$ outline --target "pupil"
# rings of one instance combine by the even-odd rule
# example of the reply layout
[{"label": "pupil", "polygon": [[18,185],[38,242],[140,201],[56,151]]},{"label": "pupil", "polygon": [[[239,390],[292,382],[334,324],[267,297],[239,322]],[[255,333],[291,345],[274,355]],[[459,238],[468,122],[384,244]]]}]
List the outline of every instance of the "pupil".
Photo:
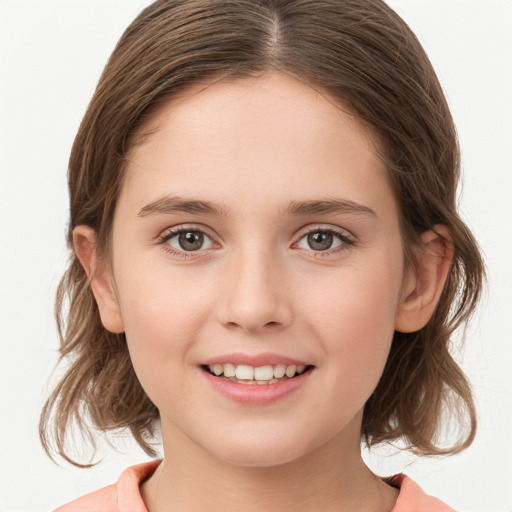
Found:
[{"label": "pupil", "polygon": [[200,249],[203,244],[204,237],[202,233],[192,232],[184,232],[179,234],[179,243],[180,247],[186,251],[192,251]]},{"label": "pupil", "polygon": [[330,233],[315,232],[317,233],[312,233],[308,235],[308,244],[312,249],[321,251],[329,249],[331,247],[333,240],[333,235]]}]

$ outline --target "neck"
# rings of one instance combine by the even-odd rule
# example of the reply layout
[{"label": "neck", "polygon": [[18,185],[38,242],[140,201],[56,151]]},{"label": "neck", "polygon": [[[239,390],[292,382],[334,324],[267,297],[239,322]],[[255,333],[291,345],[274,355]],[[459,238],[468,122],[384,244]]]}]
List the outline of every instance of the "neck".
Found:
[{"label": "neck", "polygon": [[269,467],[250,467],[233,464],[218,459],[187,438],[174,431],[171,436],[166,437],[162,428],[165,458],[149,480],[142,485],[141,492],[149,512],[160,512],[174,510],[182,512],[205,510],[212,512],[231,512],[243,510],[247,512],[267,512],[274,509],[283,512],[307,512],[320,509],[324,512],[390,512],[397,498],[397,491],[372,474],[362,460],[358,438],[349,445],[344,439],[334,438],[319,448],[287,463]]}]

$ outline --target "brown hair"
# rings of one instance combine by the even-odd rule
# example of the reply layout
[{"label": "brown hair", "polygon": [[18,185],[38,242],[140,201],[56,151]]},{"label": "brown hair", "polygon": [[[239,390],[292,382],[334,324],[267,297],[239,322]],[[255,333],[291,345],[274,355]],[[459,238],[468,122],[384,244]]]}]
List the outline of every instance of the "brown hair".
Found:
[{"label": "brown hair", "polygon": [[[74,226],[85,224],[95,229],[99,254],[107,253],[112,222],[128,153],[142,127],[161,104],[193,84],[255,76],[274,69],[322,89],[355,113],[378,138],[400,208],[405,259],[411,263],[410,247],[419,241],[419,234],[441,223],[450,229],[454,255],[448,279],[435,314],[424,328],[415,333],[395,333],[389,358],[379,384],[365,406],[361,433],[368,445],[402,439],[408,448],[422,454],[454,453],[470,445],[476,432],[476,412],[468,382],[448,350],[454,329],[468,320],[480,296],[484,267],[475,240],[456,212],[456,189],[459,177],[459,152],[455,128],[439,82],[425,52],[407,25],[382,0],[158,0],[140,13],[121,38],[107,64],[76,137],[68,164],[71,213],[69,244]],[[68,429],[74,421],[94,442],[90,427],[106,431],[128,427],[146,453],[154,454],[150,441],[159,413],[139,384],[130,361],[124,336],[105,331],[87,277],[74,252],[58,289],[56,305],[61,359],[70,359],[69,367],[46,403],[41,416],[40,431],[44,447],[50,454],[52,441],[58,454],[73,462],[66,454]],[[463,435],[450,447],[439,446],[439,433],[444,409],[461,411],[459,419],[468,418]]]}]

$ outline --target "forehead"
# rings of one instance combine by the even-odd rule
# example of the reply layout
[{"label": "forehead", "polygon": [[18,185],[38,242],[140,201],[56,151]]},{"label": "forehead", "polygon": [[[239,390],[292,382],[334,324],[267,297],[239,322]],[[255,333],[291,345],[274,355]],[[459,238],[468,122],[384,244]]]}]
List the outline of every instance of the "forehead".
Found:
[{"label": "forehead", "polygon": [[385,168],[378,155],[378,148],[367,127],[347,109],[337,103],[325,92],[281,73],[271,72],[264,76],[195,86],[168,101],[143,128],[148,134],[142,143],[132,147],[123,190],[136,192],[140,199],[156,195],[171,194],[185,197],[192,192],[209,198],[243,202],[260,197],[267,199],[279,193],[282,200],[307,200],[312,195],[342,194],[345,190],[352,195],[349,199],[363,203],[369,199],[377,203],[382,192],[389,195],[390,189]]}]

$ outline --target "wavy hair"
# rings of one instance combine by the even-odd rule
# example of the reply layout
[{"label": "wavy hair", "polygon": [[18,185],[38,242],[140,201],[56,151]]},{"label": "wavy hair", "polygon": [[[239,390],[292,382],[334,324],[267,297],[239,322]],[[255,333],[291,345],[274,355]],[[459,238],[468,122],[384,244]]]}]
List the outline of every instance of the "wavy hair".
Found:
[{"label": "wavy hair", "polygon": [[[369,126],[378,141],[399,206],[405,259],[413,265],[410,247],[418,243],[420,234],[438,224],[446,224],[452,236],[453,260],[440,303],[426,327],[414,333],[395,332],[390,354],[380,382],[363,409],[362,438],[370,446],[387,441],[403,440],[408,448],[420,454],[445,454],[458,452],[471,444],[476,430],[476,412],[469,384],[449,351],[453,331],[471,317],[481,292],[485,268],[476,242],[457,212],[457,188],[460,170],[458,141],[450,111],[432,65],[414,34],[402,19],[381,0],[158,0],[142,11],[123,34],[106,65],[74,141],[69,162],[70,223],[69,228],[70,262],[57,291],[56,312],[60,338],[60,355],[68,367],[44,406],[40,423],[40,437],[48,454],[55,452],[79,466],[67,453],[70,428],[75,423],[95,444],[91,429],[106,431],[128,428],[144,450],[154,455],[152,440],[159,413],[140,385],[130,361],[124,335],[110,333],[103,328],[87,276],[72,248],[72,229],[81,223],[95,229],[98,254],[107,257],[113,218],[129,151],[137,144],[145,125],[162,104],[194,84],[256,76],[274,69],[322,89]],[[440,444],[444,410],[457,411],[459,424],[465,426],[455,442],[447,447]]]}]

